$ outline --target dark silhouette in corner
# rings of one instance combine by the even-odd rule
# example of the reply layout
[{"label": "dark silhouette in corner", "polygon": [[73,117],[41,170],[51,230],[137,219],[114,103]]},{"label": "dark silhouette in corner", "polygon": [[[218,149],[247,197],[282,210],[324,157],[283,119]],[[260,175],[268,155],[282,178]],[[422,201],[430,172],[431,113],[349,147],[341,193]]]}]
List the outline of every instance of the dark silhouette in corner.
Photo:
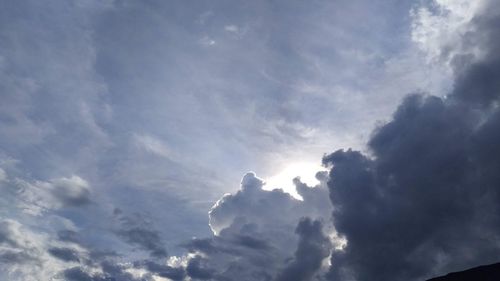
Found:
[{"label": "dark silhouette in corner", "polygon": [[463,271],[451,273],[441,277],[433,278],[427,281],[500,281],[500,263],[495,264],[487,265],[477,267]]}]

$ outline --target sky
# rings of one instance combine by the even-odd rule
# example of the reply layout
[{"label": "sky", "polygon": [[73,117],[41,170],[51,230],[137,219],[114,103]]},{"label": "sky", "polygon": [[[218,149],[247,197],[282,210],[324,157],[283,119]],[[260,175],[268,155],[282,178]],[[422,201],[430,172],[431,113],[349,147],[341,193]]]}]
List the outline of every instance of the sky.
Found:
[{"label": "sky", "polygon": [[335,0],[177,1],[143,0],[68,1],[0,0],[0,253],[0,280],[136,281],[188,280],[359,281],[423,280],[452,271],[499,261],[500,239],[500,178],[497,173],[500,168],[500,55],[500,10],[493,0]]}]

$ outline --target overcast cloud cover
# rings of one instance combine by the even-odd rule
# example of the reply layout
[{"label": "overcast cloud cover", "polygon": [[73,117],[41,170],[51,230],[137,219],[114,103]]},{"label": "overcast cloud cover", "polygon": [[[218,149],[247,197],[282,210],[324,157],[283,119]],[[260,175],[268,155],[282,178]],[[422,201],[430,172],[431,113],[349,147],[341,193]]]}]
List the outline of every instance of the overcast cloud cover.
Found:
[{"label": "overcast cloud cover", "polygon": [[[366,0],[302,1],[0,1],[0,251],[0,280],[130,281],[135,280],[300,280],[371,281],[422,280],[451,271],[499,261],[500,115],[500,10],[495,0],[370,1]],[[293,176],[288,181],[297,191],[292,195],[264,182],[294,163],[322,163],[327,170],[309,171],[318,179],[313,185]]]}]

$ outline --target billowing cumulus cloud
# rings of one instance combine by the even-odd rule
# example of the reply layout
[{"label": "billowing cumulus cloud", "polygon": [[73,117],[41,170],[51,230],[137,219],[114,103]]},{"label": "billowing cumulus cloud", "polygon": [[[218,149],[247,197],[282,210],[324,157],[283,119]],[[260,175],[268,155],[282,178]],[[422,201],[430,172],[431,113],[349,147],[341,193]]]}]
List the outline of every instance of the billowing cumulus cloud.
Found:
[{"label": "billowing cumulus cloud", "polygon": [[325,214],[331,207],[326,199],[328,192],[324,185],[326,179],[324,171],[317,174],[317,179],[323,181],[315,188],[310,188],[298,179],[294,181],[298,194],[304,198],[303,202],[278,189],[271,191],[266,191],[262,189],[264,182],[253,173],[247,173],[243,178],[241,184],[241,189],[235,194],[227,194],[220,199],[212,208],[209,213],[209,218],[210,226],[215,234],[220,233],[224,228],[239,229],[250,226],[257,231],[261,229],[276,228],[276,229],[283,228],[282,231],[288,233],[293,233],[296,224],[301,216],[307,216],[326,219],[329,216]]},{"label": "billowing cumulus cloud", "polygon": [[320,172],[317,177],[321,182],[317,187],[308,187],[298,179],[295,180],[298,192],[303,198],[303,202],[280,190],[267,191],[262,189],[264,182],[253,173],[246,173],[241,182],[241,189],[235,194],[228,194],[222,197],[210,211],[210,225],[215,234],[213,238],[195,239],[183,246],[191,252],[186,269],[188,276],[199,279],[220,280],[283,280],[292,274],[297,276],[298,280],[309,280],[314,276],[327,269],[322,263],[329,256],[334,233],[329,222],[331,207],[328,201],[328,193],[325,174]]},{"label": "billowing cumulus cloud", "polygon": [[500,215],[498,206],[500,191],[499,163],[500,139],[497,128],[500,124],[500,112],[498,108],[500,93],[500,58],[496,51],[500,47],[498,23],[500,16],[494,8],[472,19],[472,28],[479,34],[465,34],[465,38],[481,38],[476,43],[489,53],[480,57],[473,57],[457,67],[454,89],[446,98],[418,94],[407,97],[395,113],[391,121],[375,130],[369,142],[370,156],[351,150],[339,150],[324,157],[324,163],[332,166],[329,183],[330,197],[334,207],[333,219],[336,230],[347,239],[347,245],[343,250],[335,251],[331,259],[332,267],[329,275],[332,280],[421,280],[426,277],[487,263],[497,262],[500,247],[498,222]]}]

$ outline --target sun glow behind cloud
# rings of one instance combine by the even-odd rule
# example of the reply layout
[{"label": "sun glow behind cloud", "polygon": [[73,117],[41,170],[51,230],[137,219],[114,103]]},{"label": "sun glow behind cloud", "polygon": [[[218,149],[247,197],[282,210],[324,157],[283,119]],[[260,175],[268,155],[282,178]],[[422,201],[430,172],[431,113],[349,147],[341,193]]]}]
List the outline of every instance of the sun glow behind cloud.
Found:
[{"label": "sun glow behind cloud", "polygon": [[325,171],[326,169],[320,165],[316,163],[312,162],[294,162],[286,167],[277,174],[267,179],[264,188],[266,190],[271,190],[279,188],[286,192],[290,194],[294,197],[298,199],[302,199],[300,195],[297,192],[294,184],[293,183],[293,178],[299,177],[302,182],[310,186],[314,186],[320,183],[316,178],[316,173],[320,171]]}]

